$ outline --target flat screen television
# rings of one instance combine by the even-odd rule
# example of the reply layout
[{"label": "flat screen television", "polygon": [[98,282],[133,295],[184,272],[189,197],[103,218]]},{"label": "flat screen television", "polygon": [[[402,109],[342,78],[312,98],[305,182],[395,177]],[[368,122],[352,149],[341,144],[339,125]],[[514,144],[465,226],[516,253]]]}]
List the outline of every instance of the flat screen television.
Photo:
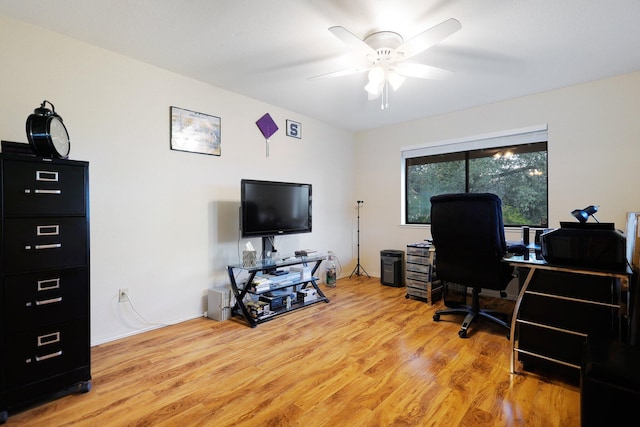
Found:
[{"label": "flat screen television", "polygon": [[263,237],[263,251],[267,238],[273,236],[303,233],[308,233],[312,231],[312,184],[241,179],[241,234],[243,238]]}]

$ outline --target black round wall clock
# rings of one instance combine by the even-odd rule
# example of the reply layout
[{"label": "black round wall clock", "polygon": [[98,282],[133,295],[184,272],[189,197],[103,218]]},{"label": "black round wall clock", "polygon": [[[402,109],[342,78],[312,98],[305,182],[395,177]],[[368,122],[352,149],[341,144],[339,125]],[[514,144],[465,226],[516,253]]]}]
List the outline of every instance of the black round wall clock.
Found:
[{"label": "black round wall clock", "polygon": [[[26,131],[29,144],[36,155],[43,157],[66,159],[70,151],[70,142],[69,135],[61,117],[55,112],[55,108],[52,103],[46,100],[41,103],[40,107],[36,108],[32,114],[28,116],[26,123]],[[50,109],[44,107],[47,102],[52,107]]]}]

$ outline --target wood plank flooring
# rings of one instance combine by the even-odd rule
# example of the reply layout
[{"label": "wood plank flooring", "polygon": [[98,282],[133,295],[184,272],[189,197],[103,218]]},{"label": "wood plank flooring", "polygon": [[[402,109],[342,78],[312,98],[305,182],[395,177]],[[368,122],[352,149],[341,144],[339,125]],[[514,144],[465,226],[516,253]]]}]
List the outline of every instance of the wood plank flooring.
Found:
[{"label": "wood plank flooring", "polygon": [[[462,317],[444,316],[439,323],[432,320],[433,311],[443,306],[405,298],[405,290],[381,285],[378,278],[355,277],[351,279],[339,279],[336,288],[323,288],[331,303],[320,303],[251,328],[238,318],[223,322],[202,318],[159,329],[92,348],[93,389],[89,393],[70,395],[9,416],[6,426],[332,426],[579,426],[579,390],[577,386],[526,374],[509,374],[510,345],[503,331],[481,320],[474,324],[467,339],[457,337]],[[495,303],[512,310],[513,303],[500,300]]]}]

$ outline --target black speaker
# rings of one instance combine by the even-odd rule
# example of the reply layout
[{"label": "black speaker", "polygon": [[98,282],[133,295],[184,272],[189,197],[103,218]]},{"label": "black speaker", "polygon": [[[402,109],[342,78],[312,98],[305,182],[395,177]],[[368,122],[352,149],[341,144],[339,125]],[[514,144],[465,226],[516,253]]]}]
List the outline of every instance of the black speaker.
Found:
[{"label": "black speaker", "polygon": [[381,256],[380,274],[381,284],[390,286],[399,287],[404,286],[404,276],[403,272],[404,258],[404,251],[398,250],[391,250],[387,249],[380,252]]},{"label": "black speaker", "polygon": [[523,245],[528,246],[530,243],[530,231],[529,227],[525,226],[523,227],[522,228],[522,241]]}]

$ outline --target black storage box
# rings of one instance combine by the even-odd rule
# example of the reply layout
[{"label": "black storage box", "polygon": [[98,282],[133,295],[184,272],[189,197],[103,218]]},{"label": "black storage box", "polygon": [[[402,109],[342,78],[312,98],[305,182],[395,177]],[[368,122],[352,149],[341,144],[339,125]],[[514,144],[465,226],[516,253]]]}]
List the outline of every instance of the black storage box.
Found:
[{"label": "black storage box", "polygon": [[398,250],[387,249],[380,252],[381,258],[380,274],[381,284],[396,287],[404,287],[404,281],[403,267],[404,263],[404,251]]},{"label": "black storage box", "polygon": [[581,400],[581,427],[612,425],[623,425],[636,418],[637,405],[640,400],[640,367],[638,363],[640,359],[640,347],[630,345],[614,341],[588,341],[586,346],[585,357],[581,372],[580,396]]}]

